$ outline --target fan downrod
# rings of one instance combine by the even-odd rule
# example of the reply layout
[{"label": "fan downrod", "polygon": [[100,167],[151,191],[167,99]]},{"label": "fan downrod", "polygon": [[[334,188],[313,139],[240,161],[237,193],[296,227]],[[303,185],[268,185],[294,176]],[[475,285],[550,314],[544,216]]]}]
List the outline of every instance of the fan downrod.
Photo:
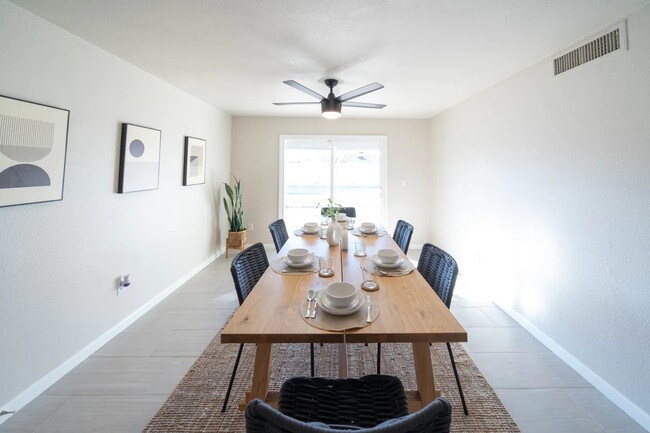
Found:
[{"label": "fan downrod", "polygon": [[330,88],[330,93],[333,93],[333,87],[334,87],[338,84],[338,80],[329,78],[331,79],[326,79],[324,80],[324,84]]}]

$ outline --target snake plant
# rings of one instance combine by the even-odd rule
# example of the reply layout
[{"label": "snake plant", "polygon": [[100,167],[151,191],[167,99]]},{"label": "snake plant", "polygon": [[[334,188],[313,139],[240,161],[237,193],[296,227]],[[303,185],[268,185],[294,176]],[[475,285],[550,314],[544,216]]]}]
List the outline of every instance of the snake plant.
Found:
[{"label": "snake plant", "polygon": [[235,180],[234,188],[225,181],[225,189],[229,199],[230,205],[224,196],[223,201],[229,224],[229,231],[236,232],[244,231],[245,229],[243,218],[242,196],[240,186],[240,180],[233,176]]}]

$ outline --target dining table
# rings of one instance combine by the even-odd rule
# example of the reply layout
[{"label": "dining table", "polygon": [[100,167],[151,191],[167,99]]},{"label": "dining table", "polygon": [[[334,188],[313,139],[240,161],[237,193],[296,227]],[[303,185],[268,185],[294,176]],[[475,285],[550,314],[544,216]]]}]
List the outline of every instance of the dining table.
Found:
[{"label": "dining table", "polygon": [[[440,395],[436,387],[429,344],[435,342],[467,342],[467,333],[413,265],[410,273],[384,272],[372,267],[372,259],[380,249],[392,249],[399,252],[401,262],[411,264],[409,260],[387,233],[366,234],[355,231],[349,235],[347,248],[339,244],[332,246],[319,236],[291,236],[272,260],[279,264],[292,248],[306,248],[315,256],[324,258],[333,272],[333,276],[323,277],[316,271],[278,272],[277,266],[269,266],[241,306],[233,315],[221,333],[221,343],[256,343],[252,385],[239,407],[242,411],[254,397],[277,405],[278,393],[269,391],[273,345],[280,343],[337,343],[339,348],[338,369],[339,377],[347,377],[347,343],[411,343],[417,390],[407,390],[410,411],[417,411]],[[341,281],[348,282],[359,288],[369,275],[369,271],[373,271],[372,279],[378,285],[378,289],[367,292],[378,312],[372,323],[356,328],[332,331],[312,326],[301,311],[309,290],[322,291],[333,282]],[[366,257],[354,255],[357,242],[364,242]],[[320,309],[317,314],[329,314]]]}]

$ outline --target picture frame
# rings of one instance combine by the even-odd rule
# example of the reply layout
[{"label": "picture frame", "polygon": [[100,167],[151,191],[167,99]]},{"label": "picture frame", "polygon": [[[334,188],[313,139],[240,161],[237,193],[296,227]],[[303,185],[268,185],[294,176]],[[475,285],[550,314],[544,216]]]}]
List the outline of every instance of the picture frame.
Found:
[{"label": "picture frame", "polygon": [[184,157],[183,186],[196,185],[205,183],[206,149],[206,140],[194,137],[186,136],[185,138]]},{"label": "picture frame", "polygon": [[0,95],[0,207],[56,201],[62,201],[63,195],[70,111],[65,109],[6,96]]},{"label": "picture frame", "polygon": [[118,188],[119,194],[159,189],[159,180],[161,137],[161,131],[153,128],[126,123],[122,123],[121,146]]}]

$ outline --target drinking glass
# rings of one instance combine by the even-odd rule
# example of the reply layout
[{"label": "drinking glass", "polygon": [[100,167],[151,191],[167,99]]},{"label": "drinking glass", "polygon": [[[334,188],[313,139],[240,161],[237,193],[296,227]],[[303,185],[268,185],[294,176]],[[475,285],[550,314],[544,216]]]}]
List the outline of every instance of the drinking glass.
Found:
[{"label": "drinking glass", "polygon": [[362,240],[359,240],[355,241],[355,251],[354,255],[358,257],[365,257],[366,255],[366,249],[365,242]]},{"label": "drinking glass", "polygon": [[354,228],[354,226],[355,218],[349,218],[351,217],[347,218],[347,229],[349,230],[353,230]]},{"label": "drinking glass", "polygon": [[329,257],[319,256],[319,275],[323,277],[330,277],[334,275],[334,271],[331,268],[331,262]]},{"label": "drinking glass", "polygon": [[361,267],[362,275],[363,282],[361,284],[361,288],[365,290],[370,290],[370,291],[378,289],[379,285],[375,282],[373,274],[369,271],[364,268],[363,263],[359,266]]}]

